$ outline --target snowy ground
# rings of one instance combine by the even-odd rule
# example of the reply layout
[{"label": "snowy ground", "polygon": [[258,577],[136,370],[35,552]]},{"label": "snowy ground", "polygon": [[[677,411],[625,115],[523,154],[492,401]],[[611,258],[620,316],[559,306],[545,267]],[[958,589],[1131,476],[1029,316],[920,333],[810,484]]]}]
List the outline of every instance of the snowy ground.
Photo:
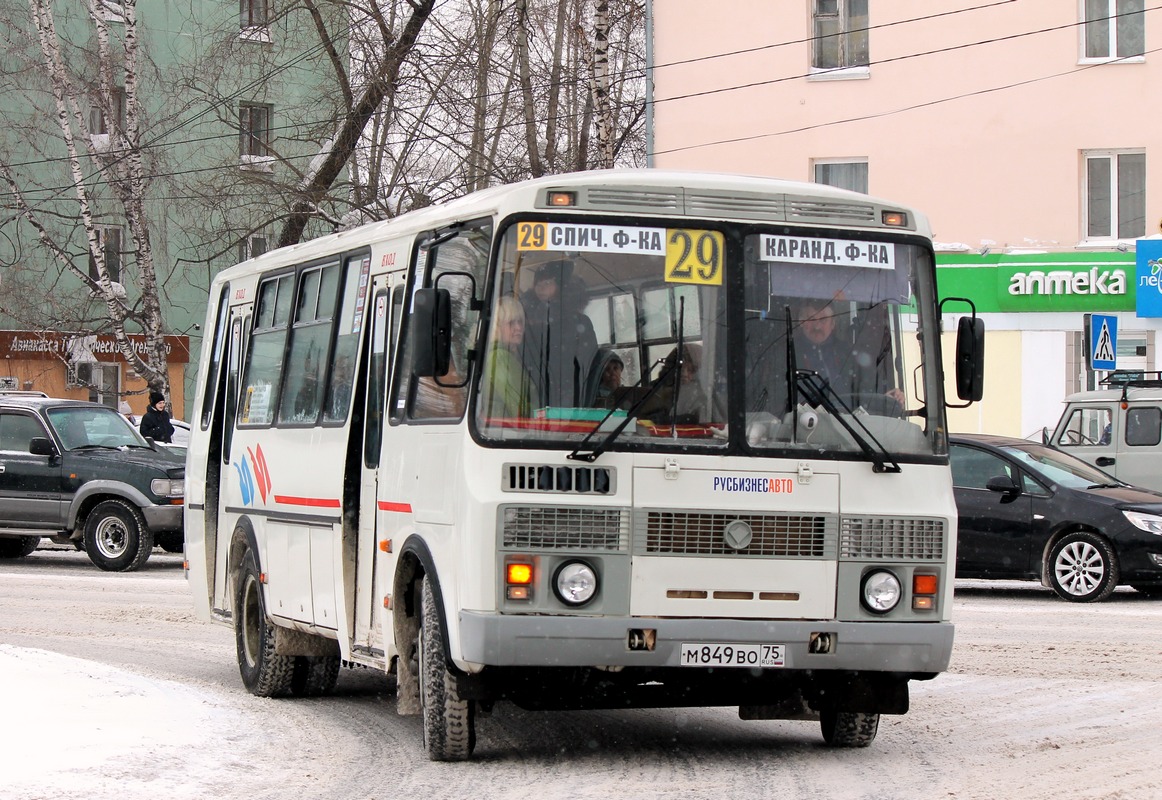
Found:
[{"label": "snowy ground", "polygon": [[397,716],[383,676],[366,671],[344,671],[336,698],[268,701],[247,695],[237,678],[231,630],[194,620],[178,560],[156,555],[139,574],[99,574],[79,554],[39,553],[21,563],[0,563],[0,684],[5,690],[0,738],[0,799],[75,798],[121,800],[327,797],[369,800],[404,798],[716,798],[839,798],[843,800],[994,800],[998,798],[1096,800],[1162,797],[1159,668],[1162,658],[1162,603],[1122,589],[1106,603],[1077,606],[1032,585],[961,582],[954,613],[959,625],[952,669],[932,682],[913,684],[911,712],[883,719],[877,740],[868,750],[836,751],[821,746],[817,726],[800,722],[742,722],[731,708],[529,713],[504,705],[479,723],[476,760],[462,765],[434,764],[423,759],[417,719]]},{"label": "snowy ground", "polygon": [[[240,739],[246,723],[242,713],[208,692],[168,681],[150,679],[108,665],[45,651],[0,644],[0,682],[9,689],[4,704],[6,723],[0,734],[0,759],[4,764],[0,797],[30,798],[71,796],[77,798],[118,795],[181,798],[200,798],[198,772],[218,773],[223,767],[216,755],[224,742]],[[36,689],[51,686],[48,694]]]}]

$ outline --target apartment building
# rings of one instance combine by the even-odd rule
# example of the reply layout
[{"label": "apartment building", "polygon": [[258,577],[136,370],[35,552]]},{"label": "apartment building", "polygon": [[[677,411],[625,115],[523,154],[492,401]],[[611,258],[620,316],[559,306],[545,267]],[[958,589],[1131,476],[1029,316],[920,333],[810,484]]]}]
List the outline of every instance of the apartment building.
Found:
[{"label": "apartment building", "polygon": [[1161,370],[1157,262],[1162,253],[1162,194],[1147,188],[1162,185],[1162,128],[1154,123],[1151,102],[1162,83],[1162,8],[1136,0],[731,0],[712,6],[693,0],[653,0],[651,5],[652,103],[650,146],[654,166],[762,174],[831,184],[919,206],[934,224],[941,295],[971,297],[987,322],[987,366],[985,402],[951,415],[953,429],[1031,436],[1057,419],[1063,397],[1094,379],[1086,368],[1082,317],[1089,311],[1118,317],[1118,368]]},{"label": "apartment building", "polygon": [[[306,126],[326,127],[322,102],[331,70],[309,14],[287,14],[268,0],[136,0],[138,65],[136,72],[147,214],[165,330],[173,411],[183,416],[186,395],[192,392],[210,281],[217,270],[268,249],[277,231],[278,209],[288,205],[283,188],[305,170],[321,141]],[[146,385],[120,354],[106,321],[108,311],[80,277],[64,269],[8,192],[4,192],[0,222],[0,388],[42,390],[51,395],[94,400],[116,407],[125,399],[135,414],[146,410]],[[103,182],[95,163],[122,157],[116,132],[126,130],[128,58],[125,47],[127,6],[117,0],[51,4],[54,25],[76,112],[72,120],[101,248],[111,281],[124,287],[126,305],[140,307],[139,270],[124,209],[113,188]],[[26,0],[3,0],[5,39],[0,76],[0,162],[12,173],[14,182],[79,268],[95,278],[96,266],[89,250],[46,68]],[[101,58],[98,15],[106,25],[109,57]],[[108,99],[101,90],[103,65],[111,70],[113,89]]]}]

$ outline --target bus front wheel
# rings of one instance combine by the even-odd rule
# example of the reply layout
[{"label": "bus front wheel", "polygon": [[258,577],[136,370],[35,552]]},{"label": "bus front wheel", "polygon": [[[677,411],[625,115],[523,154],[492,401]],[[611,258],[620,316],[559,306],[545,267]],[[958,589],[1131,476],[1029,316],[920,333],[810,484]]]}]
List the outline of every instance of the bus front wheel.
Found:
[{"label": "bus front wheel", "polygon": [[875,739],[881,714],[873,713],[847,712],[825,709],[819,713],[823,738],[828,746],[851,748],[869,746]]},{"label": "bus front wheel", "polygon": [[430,580],[426,575],[422,580],[421,597],[421,624],[419,634],[419,671],[423,743],[430,759],[434,761],[462,761],[470,757],[475,745],[475,702],[459,697],[457,676],[449,670],[440,615]]}]

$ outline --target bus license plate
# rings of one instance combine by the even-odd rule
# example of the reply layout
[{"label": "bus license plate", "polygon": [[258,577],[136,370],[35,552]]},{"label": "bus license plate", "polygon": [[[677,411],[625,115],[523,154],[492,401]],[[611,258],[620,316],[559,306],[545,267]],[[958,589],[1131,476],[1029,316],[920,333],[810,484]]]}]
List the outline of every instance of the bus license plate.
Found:
[{"label": "bus license plate", "polygon": [[760,668],[776,668],[785,666],[785,644],[730,644],[685,643],[680,646],[680,666]]}]

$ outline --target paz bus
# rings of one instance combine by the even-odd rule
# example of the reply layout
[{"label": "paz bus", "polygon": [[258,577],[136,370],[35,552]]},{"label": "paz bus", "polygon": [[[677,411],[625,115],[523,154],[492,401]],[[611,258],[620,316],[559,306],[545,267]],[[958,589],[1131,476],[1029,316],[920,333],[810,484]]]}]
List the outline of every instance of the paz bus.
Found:
[{"label": "paz bus", "polygon": [[[219,273],[212,285],[192,416],[185,513],[187,573],[199,618],[234,627],[241,680],[257,696],[318,695],[332,690],[343,665],[382,669],[395,684],[399,714],[421,714],[424,748],[433,760],[466,760],[474,750],[477,719],[502,700],[529,709],[736,706],[742,719],[814,719],[831,746],[864,747],[874,739],[881,715],[907,712],[910,681],[932,679],[950,664],[956,516],[949,470],[940,312],[927,219],[912,208],[829,187],[761,178],[645,170],[562,174],[481,191],[451,202],[269,252]],[[961,401],[981,399],[983,325],[974,312],[958,320],[955,387]],[[830,346],[804,334],[827,328]],[[812,360],[827,345],[832,363]]]}]

